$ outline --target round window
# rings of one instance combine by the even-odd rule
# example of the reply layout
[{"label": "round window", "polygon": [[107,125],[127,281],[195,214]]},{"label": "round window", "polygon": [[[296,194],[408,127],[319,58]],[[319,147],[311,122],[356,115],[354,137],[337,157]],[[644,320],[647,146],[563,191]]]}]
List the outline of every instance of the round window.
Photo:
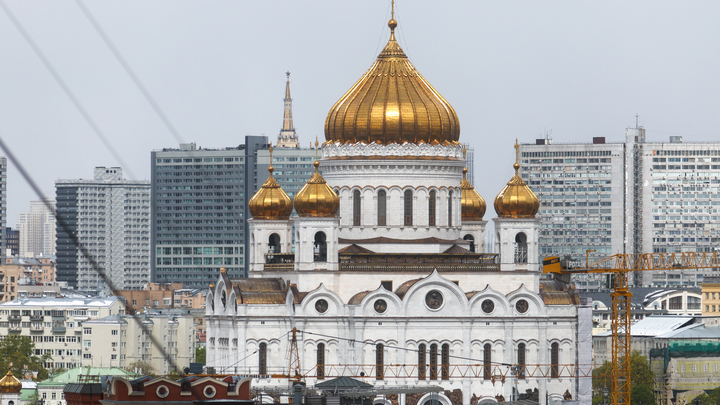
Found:
[{"label": "round window", "polygon": [[387,311],[387,304],[385,300],[381,299],[379,299],[374,302],[374,308],[376,312],[381,314]]},{"label": "round window", "polygon": [[216,392],[216,390],[213,386],[209,385],[203,389],[203,391],[204,395],[209,398],[211,398],[215,396]]},{"label": "round window", "polygon": [[484,313],[489,314],[493,312],[494,310],[494,303],[491,299],[487,299],[482,302],[481,307]]},{"label": "round window", "polygon": [[428,292],[425,298],[426,305],[431,309],[438,309],[442,306],[443,302],[443,296],[441,292],[437,290],[433,290]]},{"label": "round window", "polygon": [[168,387],[164,385],[159,385],[156,390],[156,395],[157,393],[158,397],[163,398],[167,397],[169,395],[169,391]]},{"label": "round window", "polygon": [[529,305],[527,301],[523,299],[522,299],[518,301],[517,301],[515,306],[517,311],[520,313],[524,313],[528,311],[529,307]]},{"label": "round window", "polygon": [[317,312],[322,313],[320,314],[325,313],[328,309],[328,302],[324,299],[320,299],[315,302],[315,308]]}]

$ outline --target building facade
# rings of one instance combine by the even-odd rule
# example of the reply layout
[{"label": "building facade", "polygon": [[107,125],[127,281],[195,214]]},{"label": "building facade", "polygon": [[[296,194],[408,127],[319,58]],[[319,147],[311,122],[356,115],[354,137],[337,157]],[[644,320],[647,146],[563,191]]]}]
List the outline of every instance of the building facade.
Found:
[{"label": "building facade", "polygon": [[[150,278],[150,182],[125,180],[120,167],[95,167],[93,180],[56,180],[56,201],[58,214],[66,223],[70,230],[94,258],[100,268],[112,282],[116,289],[141,289]],[[61,226],[57,227],[57,282],[67,282],[68,286],[87,291],[95,291],[102,286],[101,278],[70,236]]]},{"label": "building facade", "polygon": [[312,163],[316,169],[292,200],[274,177],[274,165],[267,180],[249,202],[249,278],[237,279],[222,271],[206,297],[207,365],[223,372],[258,375],[259,385],[269,388],[285,386],[288,380],[269,379],[269,374],[302,375],[309,386],[334,377],[349,376],[388,390],[400,388],[418,390],[437,385],[445,392],[413,396],[401,390],[397,401],[406,405],[493,403],[520,399],[520,393],[536,390],[538,396],[552,402],[561,400],[565,391],[582,402],[590,400],[590,381],[574,374],[590,371],[591,308],[583,306],[572,286],[558,279],[542,277],[539,270],[540,201],[520,176],[519,144],[514,176],[495,198],[494,241],[496,254],[485,253],[486,202],[468,181],[466,163],[459,137],[459,120],[452,106],[419,74],[395,40],[396,20],[390,19],[391,38],[367,73],[333,106],[326,119],[322,158]]},{"label": "building facade", "polygon": [[4,262],[0,267],[0,275],[2,275],[0,283],[0,294],[2,294],[0,301],[12,301],[21,297],[21,292],[24,288],[27,292],[26,286],[50,286],[55,284],[56,278],[56,264],[54,258],[50,257],[42,257],[38,258],[6,258]]},{"label": "building facade", "polygon": [[30,201],[30,211],[18,214],[17,228],[20,232],[19,239],[19,253],[21,257],[32,257],[46,255],[54,255],[56,251],[55,243],[56,235],[56,223],[55,216],[53,212],[55,208],[55,200]]},{"label": "building facade", "polygon": [[46,369],[55,369],[80,367],[84,358],[90,356],[90,347],[83,343],[88,330],[83,327],[83,323],[93,319],[103,318],[111,315],[124,313],[124,302],[116,297],[90,299],[56,298],[22,298],[0,304],[0,336],[6,336],[12,334],[31,337],[35,345],[35,355],[51,354],[52,359],[45,364]]},{"label": "building facade", "polygon": [[[82,363],[84,367],[108,367],[129,368],[134,363],[142,362],[151,366],[154,372],[163,375],[175,372],[180,372],[195,360],[196,337],[193,316],[189,315],[143,315],[137,318],[129,315],[114,315],[83,322],[83,346],[89,348],[83,355]],[[173,368],[171,361],[175,363],[177,368]],[[154,344],[153,338],[159,345]]]},{"label": "building facade", "polygon": [[12,257],[13,256],[18,256],[20,247],[19,242],[19,231],[15,229],[9,227],[5,227],[6,252],[6,256]]},{"label": "building facade", "polygon": [[226,268],[233,276],[240,277],[245,275],[246,196],[255,188],[255,168],[258,149],[269,147],[266,136],[245,136],[245,145],[216,149],[198,148],[195,143],[181,144],[179,149],[166,148],[151,153],[152,193],[152,236],[154,243],[152,254],[153,281],[160,283],[181,283],[186,287],[203,287],[216,278],[221,268]]},{"label": "building facade", "polygon": [[[0,229],[5,229],[7,222],[7,157],[0,157]],[[5,232],[0,232],[0,259],[4,258],[6,254],[6,249]]]},{"label": "building facade", "polygon": [[[669,143],[647,142],[644,128],[627,128],[625,143],[606,143],[604,138],[594,138],[593,143],[553,144],[547,139],[538,139],[535,144],[521,144],[523,167],[522,177],[541,198],[541,256],[569,256],[583,263],[589,250],[590,261],[615,254],[695,252],[711,252],[720,240],[720,225],[716,224],[720,202],[720,143],[683,143],[681,137],[672,136]],[[697,286],[704,276],[711,275],[718,269],[703,269],[666,272],[637,272],[631,282],[637,286],[662,287]],[[590,291],[607,288],[607,277],[603,275],[576,275],[575,282],[579,290]]]}]

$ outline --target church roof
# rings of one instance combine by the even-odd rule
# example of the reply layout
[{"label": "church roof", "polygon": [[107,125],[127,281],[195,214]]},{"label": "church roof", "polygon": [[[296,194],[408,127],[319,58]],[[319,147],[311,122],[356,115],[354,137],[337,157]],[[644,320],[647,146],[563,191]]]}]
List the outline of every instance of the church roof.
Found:
[{"label": "church roof", "polygon": [[580,296],[578,292],[570,287],[566,284],[554,279],[540,279],[540,295],[545,305],[580,305]]},{"label": "church roof", "polygon": [[344,244],[464,244],[468,242],[460,238],[456,239],[443,239],[435,237],[412,239],[402,239],[383,237],[373,237],[375,238],[359,239],[353,239],[339,238],[339,243]]},{"label": "church roof", "polygon": [[372,251],[363,247],[356,245],[358,244],[353,244],[351,245],[346,247],[339,250],[338,253],[341,254],[346,254],[363,253],[367,254],[372,253],[376,253]]},{"label": "church roof", "polygon": [[363,291],[356,294],[352,297],[350,299],[348,302],[348,305],[359,305],[362,301],[371,291],[367,290],[368,291]]},{"label": "church roof", "polygon": [[457,245],[458,244],[455,244],[443,252],[445,254],[471,254],[475,253],[469,250]]},{"label": "church roof", "polygon": [[401,300],[404,296],[413,285],[419,281],[423,279],[422,278],[418,278],[418,279],[409,280],[400,285],[396,290],[395,293]]},{"label": "church roof", "polygon": [[338,390],[358,388],[372,388],[373,385],[348,377],[345,376],[336,378],[323,382],[315,384],[315,387],[324,390],[333,390],[338,389]]}]

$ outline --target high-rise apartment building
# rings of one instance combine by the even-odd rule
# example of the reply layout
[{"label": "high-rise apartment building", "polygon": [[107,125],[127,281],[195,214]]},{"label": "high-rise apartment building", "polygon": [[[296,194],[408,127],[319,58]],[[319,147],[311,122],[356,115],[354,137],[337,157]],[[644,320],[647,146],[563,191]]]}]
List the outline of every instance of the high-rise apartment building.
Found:
[{"label": "high-rise apartment building", "polygon": [[30,211],[18,214],[17,228],[19,232],[19,253],[21,257],[34,257],[44,255],[55,255],[56,220],[52,209],[48,205],[54,209],[56,204],[54,200],[30,201]]},{"label": "high-rise apartment building", "polygon": [[[122,178],[122,169],[118,167],[95,167],[93,180],[56,180],[56,200],[58,220],[62,219],[113,283],[116,289],[141,289],[150,278],[150,183],[146,181],[131,181]],[[67,282],[69,286],[82,290],[90,291],[98,289],[101,278],[64,229],[58,223],[57,232],[57,282]]]},{"label": "high-rise apartment building", "polygon": [[[7,217],[7,161],[6,157],[0,157],[0,229],[5,229]],[[5,232],[0,232],[0,259],[4,258],[6,254]]]},{"label": "high-rise apartment building", "polygon": [[[313,163],[315,161],[316,153],[315,149],[309,148],[278,148],[273,149],[272,158],[272,165],[274,168],[273,176],[278,183],[291,198],[302,188],[315,171]],[[268,168],[270,164],[270,151],[267,149],[257,151],[257,165],[256,169],[257,177],[255,190],[259,189],[262,184],[268,179],[269,175]],[[319,155],[323,152],[318,151]]]},{"label": "high-rise apartment building", "polygon": [[[520,145],[522,176],[541,200],[539,215],[542,220],[540,256],[569,256],[584,263],[587,250],[593,260],[619,253],[640,253],[712,251],[720,240],[720,225],[716,225],[720,203],[720,143],[683,143],[681,137],[671,137],[669,143],[646,142],[644,128],[627,128],[625,143],[606,143],[603,137],[595,137],[592,143],[554,144],[548,139],[538,139],[535,144]],[[698,271],[654,272],[638,272],[632,282],[638,286],[694,286],[701,282],[704,274],[715,274],[712,269]],[[579,290],[595,290],[605,288],[608,280],[607,275],[578,275],[575,281]]]},{"label": "high-rise apartment building", "polygon": [[246,199],[254,192],[256,173],[256,153],[258,149],[269,147],[267,136],[247,136],[245,144],[241,146],[215,149],[198,148],[195,143],[181,144],[179,149],[168,148],[151,153],[152,198],[152,230],[153,246],[152,257],[153,281],[181,283],[186,287],[204,287],[217,277],[222,267],[235,277],[242,277],[245,273],[245,219],[248,215]]},{"label": "high-rise apartment building", "polygon": [[6,257],[14,257],[19,255],[19,231],[6,226],[5,231],[6,253]]}]

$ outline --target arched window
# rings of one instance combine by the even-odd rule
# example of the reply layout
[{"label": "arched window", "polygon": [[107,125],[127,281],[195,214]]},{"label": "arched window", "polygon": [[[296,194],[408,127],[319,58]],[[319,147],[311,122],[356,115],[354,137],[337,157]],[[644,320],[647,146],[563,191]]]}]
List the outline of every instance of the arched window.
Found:
[{"label": "arched window", "polygon": [[559,343],[552,343],[551,348],[551,378],[559,378]]},{"label": "arched window", "polygon": [[325,373],[324,374],[325,358],[325,344],[321,343],[317,345],[317,368],[316,366],[317,379],[324,379]]},{"label": "arched window", "polygon": [[327,251],[326,236],[324,232],[316,232],[314,239],[314,262],[327,262]]},{"label": "arched window", "polygon": [[267,344],[262,342],[259,346],[259,374],[263,375],[267,374]]},{"label": "arched window", "polygon": [[471,252],[475,253],[476,251],[475,240],[473,235],[467,234],[469,235],[465,235],[463,239],[469,242],[469,247]]},{"label": "arched window", "polygon": [[448,226],[452,228],[453,204],[453,191],[451,190],[449,191],[448,204]]},{"label": "arched window", "polygon": [[442,380],[449,380],[450,362],[450,357],[449,344],[442,344],[442,352],[441,356],[442,364],[441,370]]},{"label": "arched window", "polygon": [[438,376],[437,363],[437,361],[438,349],[436,344],[432,344],[430,347],[430,379],[432,380],[436,380]]},{"label": "arched window", "polygon": [[418,348],[418,380],[425,380],[426,376],[426,366],[427,362],[426,355],[426,344],[421,344]]},{"label": "arched window", "polygon": [[268,245],[268,253],[281,253],[280,238],[279,234],[274,233],[269,236]]},{"label": "arched window", "polygon": [[524,379],[525,377],[526,352],[526,345],[523,343],[518,344],[517,365],[517,375],[519,379]]},{"label": "arched window", "polygon": [[436,226],[436,191],[432,190],[429,194],[428,210],[429,226]]},{"label": "arched window", "polygon": [[386,226],[386,190],[378,190],[377,209],[377,226]]},{"label": "arched window", "polygon": [[404,193],[404,226],[413,226],[413,195],[411,190],[406,190]]},{"label": "arched window", "polygon": [[483,376],[485,380],[490,380],[492,375],[492,347],[489,343],[484,345],[483,350]]},{"label": "arched window", "polygon": [[353,193],[353,226],[361,226],[361,195],[359,190],[355,190]]},{"label": "arched window", "polygon": [[376,347],[376,380],[383,380],[384,376],[384,345],[379,343]]},{"label": "arched window", "polygon": [[527,237],[525,233],[521,232],[516,235],[515,240],[515,263],[527,263],[528,258],[527,255],[528,252],[527,247]]}]

